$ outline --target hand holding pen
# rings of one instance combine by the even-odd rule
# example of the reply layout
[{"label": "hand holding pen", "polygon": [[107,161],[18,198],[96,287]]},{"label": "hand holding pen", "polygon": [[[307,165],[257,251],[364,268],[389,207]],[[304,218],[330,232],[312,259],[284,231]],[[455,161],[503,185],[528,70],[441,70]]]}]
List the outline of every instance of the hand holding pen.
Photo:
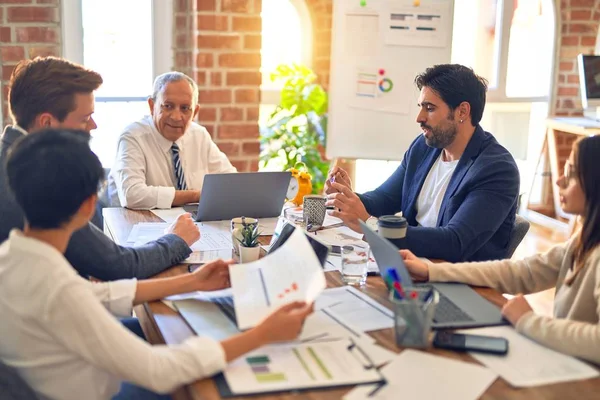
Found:
[{"label": "hand holding pen", "polygon": [[340,184],[349,188],[352,189],[351,181],[349,176],[347,172],[343,169],[339,167],[335,166],[329,173],[326,180],[324,189],[325,189],[326,194],[335,193],[339,191],[332,186],[333,182],[334,183]]}]

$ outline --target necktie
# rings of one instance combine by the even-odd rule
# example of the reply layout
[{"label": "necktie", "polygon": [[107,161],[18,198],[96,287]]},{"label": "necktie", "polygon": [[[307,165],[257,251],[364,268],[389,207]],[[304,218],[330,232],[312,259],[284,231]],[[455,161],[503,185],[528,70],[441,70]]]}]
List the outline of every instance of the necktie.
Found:
[{"label": "necktie", "polygon": [[179,148],[177,144],[173,143],[171,147],[172,157],[176,181],[176,190],[187,190],[187,187],[183,170],[181,162],[179,155]]}]

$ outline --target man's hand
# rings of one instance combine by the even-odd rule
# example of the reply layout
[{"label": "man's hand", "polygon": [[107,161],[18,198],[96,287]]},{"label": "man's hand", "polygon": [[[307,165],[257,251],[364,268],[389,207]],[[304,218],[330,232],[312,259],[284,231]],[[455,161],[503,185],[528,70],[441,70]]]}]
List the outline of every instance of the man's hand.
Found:
[{"label": "man's hand", "polygon": [[217,260],[204,265],[197,269],[192,273],[198,280],[198,290],[203,291],[211,291],[224,289],[231,286],[230,281],[229,266],[235,262],[232,260]]},{"label": "man's hand", "polygon": [[359,197],[348,187],[336,182],[329,184],[333,192],[327,195],[327,199],[326,206],[334,206],[335,210],[330,214],[333,216],[341,219],[346,226],[357,232],[362,233],[362,229],[360,227],[359,220],[365,221],[370,217]]},{"label": "man's hand", "polygon": [[515,326],[521,317],[529,312],[533,311],[531,307],[523,295],[519,294],[513,298],[508,301],[503,307],[501,311],[502,315],[508,320],[510,321],[513,326]]},{"label": "man's hand", "polygon": [[165,234],[175,234],[181,238],[190,246],[198,240],[200,239],[200,231],[195,222],[192,218],[190,213],[185,213],[178,216],[176,220],[167,228],[165,230]]},{"label": "man's hand", "polygon": [[416,281],[429,281],[429,275],[428,264],[417,257],[411,251],[407,250],[401,250],[399,251],[412,278]]},{"label": "man's hand", "polygon": [[337,191],[332,185],[334,182],[346,187],[352,191],[352,187],[350,177],[346,171],[339,167],[334,167],[329,173],[326,181],[324,187],[325,193],[329,194],[337,192]]},{"label": "man's hand", "polygon": [[301,332],[305,318],[314,311],[314,305],[297,301],[283,306],[278,309],[271,314],[256,327],[258,333],[264,343],[295,340]]}]

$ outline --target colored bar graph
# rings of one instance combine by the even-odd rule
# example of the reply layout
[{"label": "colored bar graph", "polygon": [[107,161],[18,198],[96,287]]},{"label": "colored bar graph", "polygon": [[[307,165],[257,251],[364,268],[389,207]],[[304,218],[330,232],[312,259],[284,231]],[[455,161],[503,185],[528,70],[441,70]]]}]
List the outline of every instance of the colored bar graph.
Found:
[{"label": "colored bar graph", "polygon": [[304,369],[312,380],[314,380],[316,379],[314,375],[310,369],[309,368],[305,361],[298,351],[297,349],[293,349],[293,352],[301,364]]},{"label": "colored bar graph", "polygon": [[333,377],[326,367],[322,361],[318,356],[312,347],[307,347],[307,350],[310,355],[319,367],[327,379],[333,379]]},{"label": "colored bar graph", "polygon": [[284,373],[275,372],[271,371],[270,365],[271,361],[269,357],[265,355],[258,355],[256,356],[251,356],[246,358],[246,361],[250,367],[255,378],[258,383],[266,383],[283,382],[288,381]]}]

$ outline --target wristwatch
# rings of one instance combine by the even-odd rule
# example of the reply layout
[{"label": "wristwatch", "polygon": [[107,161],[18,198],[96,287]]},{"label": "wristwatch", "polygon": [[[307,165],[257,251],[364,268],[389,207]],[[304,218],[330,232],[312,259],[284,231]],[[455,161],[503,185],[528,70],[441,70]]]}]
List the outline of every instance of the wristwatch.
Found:
[{"label": "wristwatch", "polygon": [[373,216],[370,216],[365,222],[368,227],[372,230],[376,232],[378,231],[378,218]]}]

